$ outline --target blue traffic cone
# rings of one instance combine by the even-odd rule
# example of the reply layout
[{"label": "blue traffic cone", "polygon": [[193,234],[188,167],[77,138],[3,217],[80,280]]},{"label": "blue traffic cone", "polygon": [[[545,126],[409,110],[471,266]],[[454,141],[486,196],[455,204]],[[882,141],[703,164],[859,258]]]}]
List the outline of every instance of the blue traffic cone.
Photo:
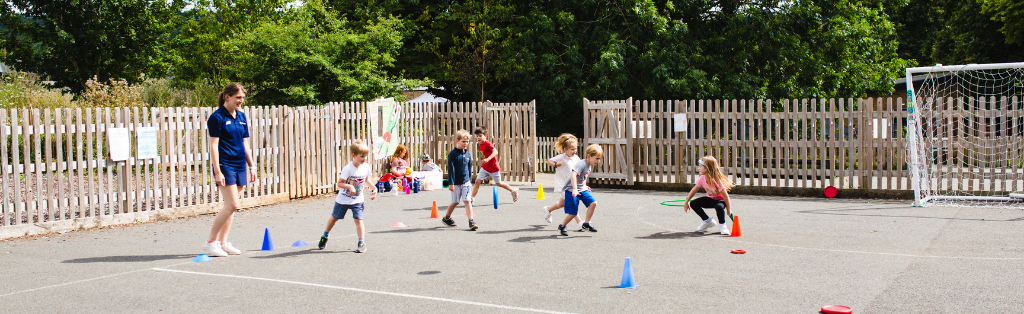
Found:
[{"label": "blue traffic cone", "polygon": [[204,254],[201,254],[192,259],[192,262],[207,262],[211,261],[211,259],[208,255]]},{"label": "blue traffic cone", "polygon": [[302,240],[299,240],[295,242],[290,246],[295,247],[303,247],[308,246],[308,244]]},{"label": "blue traffic cone", "polygon": [[275,249],[271,240],[268,227],[266,228],[262,247],[262,251],[271,251],[275,250]]},{"label": "blue traffic cone", "polygon": [[635,288],[638,286],[635,281],[633,270],[631,265],[631,261],[630,257],[626,257],[623,272],[622,279],[619,288],[628,288],[630,289]]},{"label": "blue traffic cone", "polygon": [[494,209],[498,209],[498,193],[495,186],[494,188],[493,186],[493,203]]}]

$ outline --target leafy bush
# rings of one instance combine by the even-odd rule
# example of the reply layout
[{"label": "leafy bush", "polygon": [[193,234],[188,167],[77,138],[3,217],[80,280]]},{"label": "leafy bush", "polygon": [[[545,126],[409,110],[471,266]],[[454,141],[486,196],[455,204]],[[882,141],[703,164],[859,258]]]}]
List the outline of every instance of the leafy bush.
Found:
[{"label": "leafy bush", "polygon": [[128,107],[145,106],[142,95],[143,87],[138,85],[132,86],[125,80],[116,80],[110,79],[107,84],[97,81],[96,76],[86,82],[86,88],[80,96],[81,98],[79,102],[82,107]]},{"label": "leafy bush", "polygon": [[185,83],[178,87],[172,80],[165,78],[155,79],[151,78],[145,80],[142,84],[142,93],[143,101],[151,107],[217,107],[216,98],[222,88],[210,80],[201,80],[197,82]]},{"label": "leafy bush", "polygon": [[49,88],[44,84],[39,75],[23,72],[14,71],[11,75],[0,78],[0,108],[22,108],[26,107],[39,108],[58,108],[75,107],[73,100],[73,95],[58,89]]}]

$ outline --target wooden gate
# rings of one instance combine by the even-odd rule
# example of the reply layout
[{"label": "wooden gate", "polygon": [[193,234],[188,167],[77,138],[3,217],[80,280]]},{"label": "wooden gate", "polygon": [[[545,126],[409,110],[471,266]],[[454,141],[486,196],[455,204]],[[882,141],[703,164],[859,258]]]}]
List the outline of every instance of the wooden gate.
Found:
[{"label": "wooden gate", "polygon": [[[632,102],[632,98],[622,101],[598,101],[592,102],[584,97],[584,148],[591,144],[599,144],[603,148],[604,156],[602,163],[595,167],[590,174],[590,178],[604,184],[623,184],[634,185],[633,167]],[[585,158],[585,153],[579,157]]]}]

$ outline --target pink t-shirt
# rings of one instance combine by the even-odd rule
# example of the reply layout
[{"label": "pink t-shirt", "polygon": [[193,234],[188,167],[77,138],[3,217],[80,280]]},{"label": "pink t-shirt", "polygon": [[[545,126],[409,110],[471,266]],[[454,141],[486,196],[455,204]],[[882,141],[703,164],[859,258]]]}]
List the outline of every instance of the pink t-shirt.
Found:
[{"label": "pink t-shirt", "polygon": [[[720,200],[725,198],[720,194],[712,195],[709,189],[710,185],[709,185],[705,176],[701,175],[696,181],[695,186],[702,188],[707,192],[706,195],[709,198]],[[720,183],[713,187],[717,191],[721,191],[723,188]]]}]

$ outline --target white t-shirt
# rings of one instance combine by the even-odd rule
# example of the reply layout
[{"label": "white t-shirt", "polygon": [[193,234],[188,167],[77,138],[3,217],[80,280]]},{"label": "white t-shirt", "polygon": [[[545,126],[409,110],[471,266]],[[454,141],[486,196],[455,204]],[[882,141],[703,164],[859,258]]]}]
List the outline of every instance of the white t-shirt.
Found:
[{"label": "white t-shirt", "polygon": [[557,193],[564,192],[563,188],[568,180],[571,173],[571,170],[575,163],[580,161],[579,155],[573,155],[571,158],[562,153],[548,160],[557,163],[561,161],[562,165],[556,168],[555,177],[555,192]]},{"label": "white t-shirt", "polygon": [[338,178],[348,184],[353,185],[356,191],[355,195],[350,195],[350,191],[347,189],[341,189],[336,199],[336,203],[344,205],[350,205],[364,202],[364,195],[363,191],[365,187],[364,183],[371,172],[371,168],[368,163],[364,163],[357,168],[352,162],[345,166],[339,174]]}]

